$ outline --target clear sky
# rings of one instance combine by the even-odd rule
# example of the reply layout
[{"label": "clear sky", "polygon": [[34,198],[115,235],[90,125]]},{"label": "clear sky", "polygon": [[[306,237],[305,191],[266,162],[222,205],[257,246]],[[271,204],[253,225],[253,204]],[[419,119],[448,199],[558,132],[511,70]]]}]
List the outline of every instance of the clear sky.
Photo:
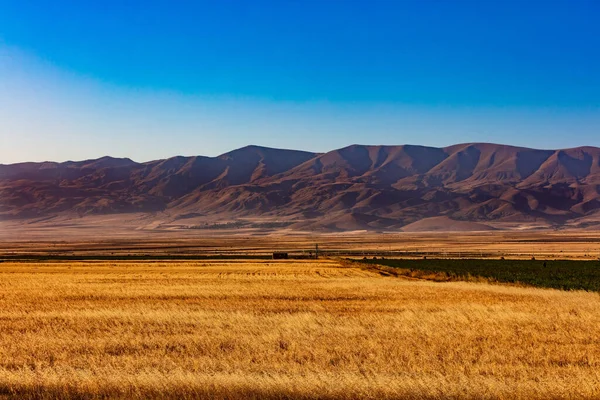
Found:
[{"label": "clear sky", "polygon": [[171,1],[44,1],[0,0],[0,162],[82,159],[111,155],[142,161],[179,155],[215,155],[249,144],[323,152],[351,144],[418,144],[438,146],[477,141],[550,148],[600,144],[600,0],[479,0],[475,1],[417,0]]}]

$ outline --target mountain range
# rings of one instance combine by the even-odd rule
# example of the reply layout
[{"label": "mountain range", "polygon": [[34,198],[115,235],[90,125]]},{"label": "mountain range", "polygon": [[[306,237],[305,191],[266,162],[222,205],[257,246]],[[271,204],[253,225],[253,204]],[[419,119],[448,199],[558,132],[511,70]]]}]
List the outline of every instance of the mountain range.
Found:
[{"label": "mountain range", "polygon": [[125,159],[107,157],[79,162],[49,162],[0,165],[0,220],[47,221],[53,218],[78,219],[96,215],[138,213],[160,219],[166,224],[178,223],[182,227],[239,226],[250,221],[267,221],[265,226],[283,226],[301,230],[457,230],[480,230],[530,227],[551,228],[600,226],[600,148],[582,147],[558,150],[543,150],[484,143],[470,143],[441,148],[411,145],[393,146],[354,145],[324,153],[316,153],[249,146],[215,157],[176,157],[143,163]]}]

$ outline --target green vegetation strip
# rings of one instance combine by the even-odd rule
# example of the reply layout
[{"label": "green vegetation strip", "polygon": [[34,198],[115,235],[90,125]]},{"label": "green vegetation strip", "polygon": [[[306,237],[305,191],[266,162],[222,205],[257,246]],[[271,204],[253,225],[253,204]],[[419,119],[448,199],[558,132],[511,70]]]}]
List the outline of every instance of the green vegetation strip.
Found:
[{"label": "green vegetation strip", "polygon": [[476,280],[482,278],[492,281],[527,285],[539,287],[569,290],[600,291],[600,261],[577,261],[559,260],[555,261],[525,260],[443,259],[406,260],[400,259],[369,259],[359,261],[368,264],[385,266],[394,268],[401,275],[436,280]]}]

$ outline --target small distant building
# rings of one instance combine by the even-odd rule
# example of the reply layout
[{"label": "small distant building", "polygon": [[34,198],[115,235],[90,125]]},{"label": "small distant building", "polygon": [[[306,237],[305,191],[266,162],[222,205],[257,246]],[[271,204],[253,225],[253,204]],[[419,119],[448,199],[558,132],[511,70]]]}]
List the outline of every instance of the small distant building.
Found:
[{"label": "small distant building", "polygon": [[272,258],[275,259],[288,259],[289,257],[287,252],[275,252],[272,254]]}]

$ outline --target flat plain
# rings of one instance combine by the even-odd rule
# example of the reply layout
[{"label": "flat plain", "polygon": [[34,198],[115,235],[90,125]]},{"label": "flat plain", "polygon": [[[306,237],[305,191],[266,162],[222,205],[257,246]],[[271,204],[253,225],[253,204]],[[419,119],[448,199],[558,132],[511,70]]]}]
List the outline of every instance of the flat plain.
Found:
[{"label": "flat plain", "polygon": [[470,399],[539,398],[600,398],[600,296],[596,292],[564,291],[473,282],[437,282],[384,275],[376,267],[329,260],[210,260],[202,261],[167,261],[5,262],[0,265],[0,393],[7,398],[259,398],[350,399],[359,398]]},{"label": "flat plain", "polygon": [[25,255],[52,256],[77,256],[84,257],[103,256],[116,258],[133,256],[161,257],[230,256],[244,257],[253,256],[270,256],[273,251],[286,251],[298,256],[308,255],[317,243],[322,254],[333,256],[389,256],[404,258],[438,257],[443,258],[486,258],[529,259],[533,256],[540,259],[598,260],[600,256],[600,231],[570,230],[553,231],[543,230],[464,232],[445,232],[423,233],[397,232],[382,233],[362,231],[333,233],[321,232],[299,232],[284,230],[188,230],[184,231],[154,230],[145,231],[132,229],[119,225],[118,216],[108,219],[100,219],[84,226],[52,226],[44,229],[34,226],[0,221],[0,259]]}]

